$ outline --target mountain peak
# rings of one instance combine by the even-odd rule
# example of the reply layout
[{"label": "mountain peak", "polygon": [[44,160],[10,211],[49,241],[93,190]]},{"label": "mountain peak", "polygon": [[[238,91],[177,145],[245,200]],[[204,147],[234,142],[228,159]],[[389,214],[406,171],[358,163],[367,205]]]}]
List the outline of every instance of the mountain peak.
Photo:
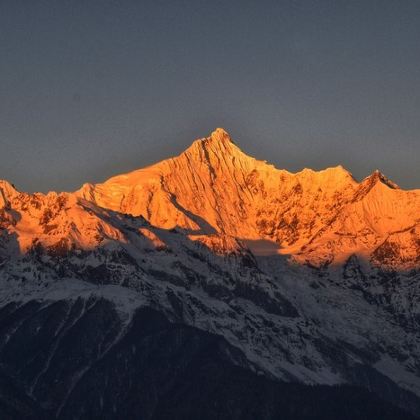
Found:
[{"label": "mountain peak", "polygon": [[200,138],[194,141],[192,144],[181,156],[185,154],[193,156],[200,159],[211,160],[211,156],[235,156],[244,155],[242,151],[238,148],[231,138],[227,131],[222,128],[216,128],[208,137]]},{"label": "mountain peak", "polygon": [[15,189],[14,185],[5,180],[0,180],[0,209],[8,206],[9,202],[9,199],[18,194],[17,190]]},{"label": "mountain peak", "polygon": [[232,140],[230,136],[227,131],[222,128],[216,128],[211,134],[209,138],[211,141],[221,143],[232,142]]},{"label": "mountain peak", "polygon": [[392,189],[400,189],[400,187],[395,183],[387,177],[380,171],[377,168],[374,172],[365,179],[369,184],[374,185],[379,182],[387,186]]}]

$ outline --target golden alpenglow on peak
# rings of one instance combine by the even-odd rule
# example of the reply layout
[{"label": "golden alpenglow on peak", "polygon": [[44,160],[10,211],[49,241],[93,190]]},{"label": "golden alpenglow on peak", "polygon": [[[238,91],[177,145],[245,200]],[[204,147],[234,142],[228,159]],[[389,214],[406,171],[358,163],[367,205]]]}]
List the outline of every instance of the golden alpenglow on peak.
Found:
[{"label": "golden alpenglow on peak", "polygon": [[[418,258],[420,198],[420,190],[406,191],[400,189],[377,170],[359,183],[341,165],[319,171],[305,169],[294,174],[248,156],[237,147],[224,129],[218,128],[208,137],[196,140],[189,148],[178,156],[132,172],[113,177],[101,184],[86,184],[75,193],[49,194],[32,194],[19,193],[6,181],[0,182],[0,207],[14,209],[21,214],[14,225],[21,245],[30,244],[35,231],[34,219],[41,209],[54,207],[60,212],[65,210],[73,219],[73,224],[69,224],[68,216],[61,214],[60,219],[64,225],[55,222],[41,241],[51,242],[57,239],[52,232],[65,232],[80,244],[93,244],[92,234],[86,236],[75,233],[86,231],[86,225],[78,227],[76,220],[84,221],[77,203],[81,198],[86,203],[125,214],[143,217],[154,226],[166,229],[181,228],[193,235],[226,235],[240,241],[256,255],[271,253],[287,255],[297,263],[317,265],[338,263],[355,254],[378,263],[385,252],[377,251],[384,244],[392,240],[394,254],[381,262],[387,266],[413,268],[419,265]],[[25,217],[28,203],[35,207]],[[111,229],[108,236],[116,238],[119,234]],[[102,222],[95,220],[92,226],[99,226]],[[66,201],[68,208],[61,206]]]},{"label": "golden alpenglow on peak", "polygon": [[203,155],[207,158],[209,157],[209,153],[219,155],[227,155],[244,154],[235,144],[231,138],[227,131],[222,128],[217,128],[207,137],[201,138],[196,140],[184,153],[191,153],[191,155]]},{"label": "golden alpenglow on peak", "polygon": [[396,183],[391,180],[378,169],[376,169],[373,173],[366,178],[366,179],[370,181],[370,183],[375,183],[380,182],[393,189],[398,189],[400,188]]},{"label": "golden alpenglow on peak", "polygon": [[222,128],[217,128],[211,133],[210,137],[212,141],[221,142],[233,141],[227,131]]},{"label": "golden alpenglow on peak", "polygon": [[[418,191],[396,190],[394,184],[377,171],[361,182],[357,182],[347,170],[340,165],[319,171],[305,169],[294,174],[247,155],[231,141],[229,134],[223,128],[217,128],[210,136],[196,140],[189,148],[178,156],[130,173],[112,178],[104,183],[93,185],[76,193],[102,207],[137,216],[142,215],[153,225],[164,228],[185,228],[193,234],[213,233],[231,236],[243,241],[255,254],[273,252],[288,255],[297,262],[317,265],[343,261],[351,255],[356,254],[368,259],[390,234],[397,244],[393,249],[397,250],[394,258],[387,258],[387,263],[397,266],[409,267],[418,265],[416,242],[418,232],[420,205],[420,195]],[[260,248],[260,241],[269,241],[273,246]],[[383,255],[379,251],[374,255]]]}]

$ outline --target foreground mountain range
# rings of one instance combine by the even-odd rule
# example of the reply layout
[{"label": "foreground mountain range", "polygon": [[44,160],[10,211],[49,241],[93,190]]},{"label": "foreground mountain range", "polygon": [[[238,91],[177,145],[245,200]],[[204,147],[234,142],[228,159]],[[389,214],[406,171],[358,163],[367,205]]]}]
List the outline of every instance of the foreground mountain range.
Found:
[{"label": "foreground mountain range", "polygon": [[405,191],[377,171],[359,183],[341,166],[317,172],[306,169],[296,175],[245,155],[221,128],[199,140],[179,156],[95,185],[87,184],[74,193],[27,194],[17,191],[8,181],[0,181],[0,413],[2,418],[188,418],[383,419],[414,418],[420,411],[420,190]]}]

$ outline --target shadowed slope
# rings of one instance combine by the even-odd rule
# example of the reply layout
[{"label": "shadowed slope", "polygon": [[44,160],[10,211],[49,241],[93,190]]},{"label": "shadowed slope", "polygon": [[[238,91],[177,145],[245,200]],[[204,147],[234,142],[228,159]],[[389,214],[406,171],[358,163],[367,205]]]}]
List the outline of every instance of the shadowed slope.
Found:
[{"label": "shadowed slope", "polygon": [[[224,338],[176,323],[171,323],[160,313],[147,307],[137,310],[128,324],[122,324],[118,313],[109,301],[91,298],[55,302],[31,303],[10,307],[0,312],[0,331],[11,334],[9,342],[0,341],[0,354],[4,364],[11,373],[18,371],[21,381],[19,389],[6,375],[0,375],[0,415],[5,419],[41,419],[54,417],[60,419],[164,419],[268,419],[307,420],[315,419],[332,420],[415,420],[412,416],[380,399],[375,395],[361,388],[346,386],[335,387],[288,384],[268,379],[253,372],[243,353],[229,344]],[[26,337],[24,349],[18,346],[23,333]],[[28,390],[37,401],[38,406],[25,394]],[[38,324],[41,328],[38,332],[30,327]]]}]

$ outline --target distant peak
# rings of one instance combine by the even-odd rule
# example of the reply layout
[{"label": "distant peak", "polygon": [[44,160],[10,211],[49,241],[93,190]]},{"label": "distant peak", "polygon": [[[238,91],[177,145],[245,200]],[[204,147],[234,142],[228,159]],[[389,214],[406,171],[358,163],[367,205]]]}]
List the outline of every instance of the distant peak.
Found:
[{"label": "distant peak", "polygon": [[5,180],[0,180],[0,190],[3,191],[3,194],[8,195],[14,195],[18,193],[18,192],[13,184]]},{"label": "distant peak", "polygon": [[347,169],[340,164],[332,168],[333,169],[337,171],[349,172],[347,170]]},{"label": "distant peak", "polygon": [[377,184],[375,183],[380,182],[390,188],[395,189],[400,189],[400,187],[381,172],[377,169],[364,180],[368,182],[372,185]]},{"label": "distant peak", "polygon": [[194,141],[192,145],[184,152],[188,153],[192,153],[195,155],[199,155],[202,153],[206,154],[211,153],[228,155],[232,155],[236,154],[241,151],[235,144],[232,140],[229,134],[222,128],[217,128],[207,137],[201,138]]},{"label": "distant peak", "polygon": [[9,202],[10,197],[11,198],[18,193],[13,184],[9,183],[9,182],[4,180],[0,180],[0,209],[8,206]]},{"label": "distant peak", "polygon": [[210,141],[211,140],[214,142],[226,143],[227,142],[232,142],[232,140],[230,136],[227,131],[222,128],[217,128],[211,133],[210,137]]},{"label": "distant peak", "polygon": [[2,179],[0,179],[0,187],[7,188],[7,189],[11,189],[15,190],[15,189],[14,185],[7,181]]},{"label": "distant peak", "polygon": [[322,171],[320,172],[328,172],[336,174],[350,175],[351,177],[351,173],[344,167],[341,164],[333,167],[329,167],[325,169]]},{"label": "distant peak", "polygon": [[351,173],[345,168],[341,165],[333,167],[329,167],[319,171],[314,170],[309,168],[305,168],[299,172],[296,173],[297,176],[302,177],[312,178],[316,178],[320,180],[329,180],[336,183],[340,181],[345,182],[355,182],[353,177]]},{"label": "distant peak", "polygon": [[353,178],[353,177],[352,173],[343,166],[340,164],[334,167],[329,168],[325,169],[328,170],[338,175],[351,178],[352,180]]}]

